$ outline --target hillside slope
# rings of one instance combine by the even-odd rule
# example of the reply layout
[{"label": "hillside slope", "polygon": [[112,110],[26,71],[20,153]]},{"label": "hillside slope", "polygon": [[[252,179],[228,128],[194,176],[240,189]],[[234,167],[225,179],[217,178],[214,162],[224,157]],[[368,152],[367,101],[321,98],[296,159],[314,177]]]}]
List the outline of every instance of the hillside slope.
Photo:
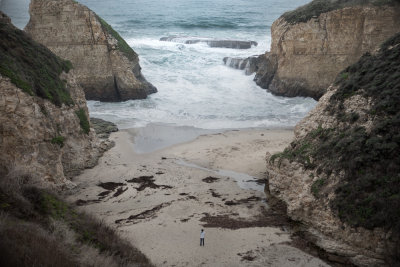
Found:
[{"label": "hillside slope", "polygon": [[[107,141],[99,142],[90,126],[86,103],[82,89],[75,81],[73,67],[70,62],[58,58],[50,50],[34,41],[22,31],[14,27],[8,17],[0,12],[0,185],[0,266],[14,266],[153,266],[145,256],[128,242],[122,239],[115,230],[107,226],[62,200],[62,189],[74,187],[69,178],[77,174],[82,168],[91,167],[96,163],[98,158],[111,144]],[[116,131],[115,126],[101,132]]]},{"label": "hillside slope", "polygon": [[107,149],[108,143],[100,143],[90,128],[88,112],[83,90],[76,82],[71,63],[60,59],[45,47],[35,42],[22,31],[14,27],[7,16],[0,14],[0,85],[0,175],[6,175],[16,169],[35,175],[52,184],[65,185],[71,183],[66,178],[74,176],[81,170],[95,165],[99,156]]},{"label": "hillside slope", "polygon": [[281,153],[267,157],[270,192],[287,203],[289,216],[295,220],[304,222],[315,243],[328,251],[349,257],[356,264],[362,266],[376,266],[399,263],[400,257],[400,80],[400,33],[384,43],[376,54],[366,54],[356,63],[347,68],[339,74],[336,81],[320,100],[316,108],[295,127],[295,140]]}]

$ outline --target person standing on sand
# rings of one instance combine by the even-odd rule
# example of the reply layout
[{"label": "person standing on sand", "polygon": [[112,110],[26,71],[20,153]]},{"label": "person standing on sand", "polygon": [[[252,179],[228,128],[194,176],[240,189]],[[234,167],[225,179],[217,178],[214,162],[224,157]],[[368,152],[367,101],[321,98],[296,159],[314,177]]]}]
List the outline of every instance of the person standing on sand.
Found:
[{"label": "person standing on sand", "polygon": [[201,228],[200,239],[200,246],[204,246],[205,231],[202,229]]}]

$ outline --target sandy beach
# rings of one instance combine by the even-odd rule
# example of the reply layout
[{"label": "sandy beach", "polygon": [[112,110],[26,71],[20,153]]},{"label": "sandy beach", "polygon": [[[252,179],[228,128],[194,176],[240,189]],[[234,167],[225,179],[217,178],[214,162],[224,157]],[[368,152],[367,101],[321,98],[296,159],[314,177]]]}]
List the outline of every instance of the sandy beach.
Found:
[{"label": "sandy beach", "polygon": [[[273,153],[283,150],[290,142],[293,136],[293,130],[264,130],[256,129],[224,132],[212,131],[197,132],[193,129],[186,129],[162,126],[149,126],[149,128],[124,130],[112,134],[111,138],[117,144],[103,156],[97,166],[84,172],[72,181],[78,185],[68,199],[120,231],[121,235],[130,241],[152,260],[156,266],[328,266],[326,263],[290,245],[291,240],[288,223],[284,216],[276,213],[269,206],[262,181],[265,177],[265,152]],[[200,229],[205,229],[205,247],[200,247]],[[177,144],[180,140],[187,142]]]}]

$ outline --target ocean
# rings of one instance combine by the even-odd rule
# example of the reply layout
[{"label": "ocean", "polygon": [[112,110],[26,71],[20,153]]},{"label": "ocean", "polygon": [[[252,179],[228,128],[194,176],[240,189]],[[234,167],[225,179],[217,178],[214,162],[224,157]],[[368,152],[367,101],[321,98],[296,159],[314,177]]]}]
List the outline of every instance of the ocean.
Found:
[{"label": "ocean", "polygon": [[[245,57],[262,54],[271,47],[270,28],[274,20],[287,11],[309,2],[308,0],[154,0],[78,0],[90,8],[112,25],[139,55],[142,71],[147,80],[157,87],[158,93],[151,95],[146,100],[134,100],[118,103],[106,103],[95,101],[88,101],[90,115],[114,122],[121,128],[135,128],[153,124],[165,124],[177,126],[191,126],[204,129],[233,129],[258,127],[267,128],[283,128],[292,127],[310,111],[317,103],[313,99],[300,97],[290,98],[274,96],[256,85],[253,81],[254,75],[246,76],[243,71],[229,68],[223,64],[223,57]],[[29,19],[27,11],[30,0],[3,0],[0,4],[0,9],[9,14],[16,26],[23,28]],[[206,43],[184,44],[185,39],[207,38],[255,41],[259,44],[248,49],[215,48],[209,47]],[[161,37],[180,36],[175,42],[160,41]]]}]

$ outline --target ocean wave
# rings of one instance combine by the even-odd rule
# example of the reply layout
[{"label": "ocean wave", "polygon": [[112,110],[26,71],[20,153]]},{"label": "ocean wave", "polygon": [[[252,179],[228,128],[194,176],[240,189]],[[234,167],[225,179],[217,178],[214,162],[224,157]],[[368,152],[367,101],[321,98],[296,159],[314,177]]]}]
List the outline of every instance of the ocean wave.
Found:
[{"label": "ocean wave", "polygon": [[207,18],[191,20],[179,20],[169,21],[162,18],[160,19],[153,19],[149,20],[137,19],[131,19],[124,21],[118,22],[120,29],[129,28],[138,28],[142,27],[151,28],[165,29],[174,28],[179,28],[187,30],[200,29],[219,29],[223,30],[236,29],[270,29],[270,26],[262,24],[248,23],[243,19],[236,19],[235,21],[225,20],[212,19]]},{"label": "ocean wave", "polygon": [[[183,53],[187,53],[187,56],[193,55],[194,52],[205,54],[211,56],[210,52],[211,53],[216,56],[218,61],[227,56],[247,57],[247,56],[263,54],[267,50],[269,49],[270,43],[270,38],[255,40],[259,44],[256,46],[253,45],[250,49],[238,50],[229,48],[221,47],[210,47],[207,43],[203,42],[199,42],[194,44],[185,44],[185,42],[188,38],[183,36],[180,43],[178,37],[176,42],[172,42],[160,41],[159,39],[149,38],[127,38],[126,40],[129,45],[136,51],[137,49],[140,53],[140,55],[147,54],[152,57],[154,51],[158,54],[165,55],[169,53],[177,53],[178,55]],[[202,38],[209,39],[211,38],[199,37],[192,37],[195,38],[200,39]]]}]

